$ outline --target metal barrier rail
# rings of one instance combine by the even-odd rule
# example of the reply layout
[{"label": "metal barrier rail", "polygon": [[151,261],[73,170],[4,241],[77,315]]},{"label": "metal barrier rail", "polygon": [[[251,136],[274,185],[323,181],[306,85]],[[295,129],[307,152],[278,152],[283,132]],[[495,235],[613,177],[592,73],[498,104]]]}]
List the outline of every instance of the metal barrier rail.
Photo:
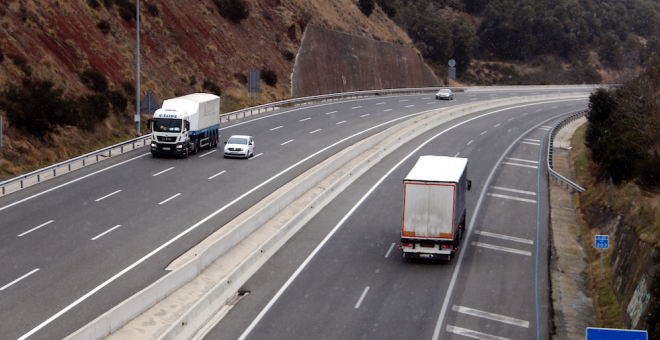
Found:
[{"label": "metal barrier rail", "polygon": [[571,187],[576,190],[583,193],[585,189],[567,179],[555,171],[552,167],[553,144],[554,138],[557,132],[562,128],[572,122],[587,115],[588,110],[584,110],[577,113],[571,115],[562,120],[553,126],[550,135],[548,150],[548,156],[547,158],[548,168],[553,180],[561,183],[562,187],[564,183],[567,185],[567,189]]},{"label": "metal barrier rail", "polygon": [[[248,112],[251,117],[256,110],[257,113],[266,112],[271,109],[301,105],[314,102],[318,102],[339,99],[366,97],[367,96],[436,92],[440,87],[393,89],[349,92],[315,96],[292,99],[252,107],[220,115],[220,119],[225,118],[229,122],[234,115],[236,121],[240,116],[246,117]],[[134,150],[137,142],[141,142],[144,147],[151,138],[151,133],[146,135],[108,147],[56,164],[1,182],[2,195],[6,195],[6,188],[19,182],[21,190],[26,180],[36,177],[36,183],[41,182],[43,175],[48,174],[52,171],[52,177],[56,177],[59,168],[66,167],[70,172],[72,168],[72,164],[82,161],[82,167],[86,166],[86,160],[93,157],[99,162],[99,157],[112,157],[112,150],[120,149],[120,154],[124,153],[124,147],[131,145]],[[466,90],[463,88],[455,88],[447,87],[448,89],[461,90]]]}]

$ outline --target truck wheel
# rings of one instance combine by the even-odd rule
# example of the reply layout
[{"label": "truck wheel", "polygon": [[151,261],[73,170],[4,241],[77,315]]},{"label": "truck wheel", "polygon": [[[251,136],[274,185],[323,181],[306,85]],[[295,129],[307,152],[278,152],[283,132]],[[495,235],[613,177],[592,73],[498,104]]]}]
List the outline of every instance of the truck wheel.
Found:
[{"label": "truck wheel", "polygon": [[191,150],[190,154],[192,155],[196,155],[198,151],[198,143],[196,140],[193,144],[192,150]]},{"label": "truck wheel", "polygon": [[154,158],[158,158],[159,156],[159,154],[154,152],[152,152],[152,157]]}]

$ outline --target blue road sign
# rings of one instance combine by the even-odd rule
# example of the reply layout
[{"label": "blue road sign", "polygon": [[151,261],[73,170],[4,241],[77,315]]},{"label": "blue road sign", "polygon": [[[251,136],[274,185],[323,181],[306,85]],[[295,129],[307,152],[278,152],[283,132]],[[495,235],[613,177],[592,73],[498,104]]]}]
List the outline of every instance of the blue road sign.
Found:
[{"label": "blue road sign", "polygon": [[604,328],[596,328],[588,327],[586,331],[586,340],[648,340],[648,335],[647,331],[635,330],[608,329]]},{"label": "blue road sign", "polygon": [[595,238],[595,248],[598,249],[608,249],[609,247],[609,236],[607,235],[596,235]]}]

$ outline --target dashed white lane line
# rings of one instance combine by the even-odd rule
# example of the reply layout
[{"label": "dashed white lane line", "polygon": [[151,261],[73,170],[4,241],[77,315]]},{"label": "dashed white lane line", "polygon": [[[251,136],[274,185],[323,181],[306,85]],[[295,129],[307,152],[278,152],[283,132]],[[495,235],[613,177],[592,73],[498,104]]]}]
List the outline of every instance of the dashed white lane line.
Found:
[{"label": "dashed white lane line", "polygon": [[180,195],[182,194],[180,193],[178,193],[173,196],[159,203],[159,205],[161,205],[175,198]]},{"label": "dashed white lane line", "polygon": [[347,122],[345,121],[340,121],[342,122],[337,122],[336,125],[337,125]]},{"label": "dashed white lane line", "polygon": [[467,144],[468,145],[470,145],[473,141],[474,140],[470,140]]},{"label": "dashed white lane line", "polygon": [[477,96],[473,94],[474,95],[467,95],[468,97],[473,96]]},{"label": "dashed white lane line", "polygon": [[226,170],[224,170],[220,172],[208,178],[208,179],[212,179],[226,172]]},{"label": "dashed white lane line", "polygon": [[537,109],[536,112],[538,112],[542,111],[542,109]]},{"label": "dashed white lane line", "polygon": [[19,237],[23,236],[27,234],[43,227],[53,222],[54,222],[54,220],[50,220],[50,221],[44,223],[23,233],[18,235],[17,237]]},{"label": "dashed white lane line", "polygon": [[326,115],[332,114],[338,112],[336,111],[333,111],[326,113]]},{"label": "dashed white lane line", "polygon": [[540,143],[535,143],[523,141],[519,142],[522,144],[526,144],[531,145],[540,146]]},{"label": "dashed white lane line", "polygon": [[437,102],[428,102],[427,105],[435,104]]},{"label": "dashed white lane line", "polygon": [[508,119],[508,121],[510,121],[514,119],[515,118],[512,118]]},{"label": "dashed white lane line", "polygon": [[157,176],[170,170],[174,168],[175,167],[171,167],[169,168],[164,170],[153,175],[153,177]]},{"label": "dashed white lane line", "polygon": [[371,115],[369,114],[365,114],[363,115],[359,116],[361,117],[365,117]]},{"label": "dashed white lane line", "polygon": [[497,127],[501,125],[499,124],[498,124],[493,127]]},{"label": "dashed white lane line", "polygon": [[316,133],[317,132],[322,130],[320,129],[316,129],[318,130],[311,131],[310,134]]},{"label": "dashed white lane line", "polygon": [[529,199],[512,196],[497,194],[493,193],[489,193],[486,195],[490,196],[507,199],[531,203],[536,203],[536,200]]},{"label": "dashed white lane line", "polygon": [[536,164],[538,164],[538,161],[530,160],[526,160],[517,158],[513,158],[509,157],[507,159],[516,161],[521,162],[526,162]]},{"label": "dashed white lane line", "polygon": [[534,241],[526,239],[499,234],[476,230],[475,233],[490,237],[502,239],[516,242],[528,244],[534,244]]},{"label": "dashed white lane line", "polygon": [[274,128],[273,128],[268,131],[273,131],[281,128],[284,126],[279,126]]},{"label": "dashed white lane line", "polygon": [[311,119],[311,117],[307,118],[299,120],[299,122],[301,122],[306,121]]},{"label": "dashed white lane line", "polygon": [[31,275],[41,269],[37,268],[28,273],[15,280],[0,288],[0,292],[1,291],[9,287],[18,282]]},{"label": "dashed white lane line", "polygon": [[478,98],[470,98],[472,99],[468,99],[471,100],[478,100]]},{"label": "dashed white lane line", "polygon": [[536,139],[524,138],[520,138],[523,140],[530,142],[540,143],[541,141]]},{"label": "dashed white lane line", "polygon": [[408,106],[404,106],[407,108],[413,107],[416,105],[406,105]]},{"label": "dashed white lane line", "polygon": [[199,156],[199,158],[206,156],[217,151],[218,150],[214,150],[210,151],[204,154]]},{"label": "dashed white lane line", "polygon": [[541,126],[541,128],[550,129],[553,127],[551,126]]},{"label": "dashed white lane line", "polygon": [[282,145],[284,145],[294,141],[293,139],[288,141],[287,141],[281,144]]},{"label": "dashed white lane line", "polygon": [[399,100],[399,102],[406,102],[410,100],[407,99],[403,99],[405,100]]},{"label": "dashed white lane line", "polygon": [[532,195],[534,196],[537,194],[534,192],[527,191],[521,190],[508,188],[496,186],[491,186],[491,188],[504,191],[514,192],[528,195]]},{"label": "dashed white lane line", "polygon": [[355,309],[358,309],[366,295],[369,289],[369,286],[367,286],[363,292],[361,296],[355,306]]},{"label": "dashed white lane line", "polygon": [[553,109],[557,108],[557,106],[553,106],[553,107],[550,108]]},{"label": "dashed white lane line", "polygon": [[262,153],[258,153],[260,154],[255,155],[252,157],[247,160],[252,160],[264,154]]},{"label": "dashed white lane line", "polygon": [[114,192],[102,197],[95,200],[95,202],[98,202],[102,200],[118,193],[122,191],[123,190],[118,190]]},{"label": "dashed white lane line", "polygon": [[472,245],[475,246],[484,248],[488,249],[502,251],[517,254],[528,256],[531,256],[531,252],[517,249],[499,246],[494,245],[485,243],[477,242],[472,242]]},{"label": "dashed white lane line", "polygon": [[116,229],[120,227],[122,225],[118,225],[102,233],[91,239],[92,241],[97,239]]},{"label": "dashed white lane line", "polygon": [[524,116],[528,114],[529,113],[523,113],[522,116]]},{"label": "dashed white lane line", "polygon": [[429,97],[427,98],[420,98],[423,100],[428,100],[433,98]]},{"label": "dashed white lane line", "polygon": [[482,135],[486,133],[488,131],[484,131],[479,135]]},{"label": "dashed white lane line", "polygon": [[382,105],[387,103],[385,102],[380,102],[378,103],[374,104],[376,105]]},{"label": "dashed white lane line", "polygon": [[384,258],[388,258],[388,257],[393,249],[395,245],[395,243],[392,243],[389,249],[384,257]]},{"label": "dashed white lane line", "polygon": [[393,109],[387,109],[383,110],[383,112],[393,111],[391,110]]},{"label": "dashed white lane line", "polygon": [[447,325],[447,332],[456,334],[476,339],[485,340],[509,340],[511,339],[496,336],[467,329],[455,326]]},{"label": "dashed white lane line", "polygon": [[496,321],[513,325],[526,328],[529,328],[529,322],[527,321],[498,314],[483,311],[471,308],[460,306],[454,305],[452,309],[457,312],[461,313],[494,321]]},{"label": "dashed white lane line", "polygon": [[461,153],[459,151],[454,157],[459,157],[457,156]]},{"label": "dashed white lane line", "polygon": [[361,106],[357,106],[355,107],[350,108],[352,109],[357,109],[363,107]]}]

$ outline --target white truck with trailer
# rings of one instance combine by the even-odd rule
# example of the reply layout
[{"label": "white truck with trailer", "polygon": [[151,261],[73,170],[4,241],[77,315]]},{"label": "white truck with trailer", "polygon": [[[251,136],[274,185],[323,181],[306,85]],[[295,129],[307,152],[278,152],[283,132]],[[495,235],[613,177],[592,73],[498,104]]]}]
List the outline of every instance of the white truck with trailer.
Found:
[{"label": "white truck with trailer", "polygon": [[154,112],[153,119],[149,119],[149,125],[152,132],[151,152],[154,157],[162,155],[177,155],[186,157],[190,154],[196,154],[200,148],[214,148],[219,144],[220,102],[220,96],[204,93],[196,93],[188,95],[165,100],[162,107]]},{"label": "white truck with trailer", "polygon": [[471,182],[467,178],[468,159],[440,156],[421,156],[413,168],[404,180],[404,198],[400,248],[403,252],[403,258],[425,258],[449,260],[453,258],[458,249],[461,238],[465,232],[466,214],[466,199],[467,193],[471,188]]}]

